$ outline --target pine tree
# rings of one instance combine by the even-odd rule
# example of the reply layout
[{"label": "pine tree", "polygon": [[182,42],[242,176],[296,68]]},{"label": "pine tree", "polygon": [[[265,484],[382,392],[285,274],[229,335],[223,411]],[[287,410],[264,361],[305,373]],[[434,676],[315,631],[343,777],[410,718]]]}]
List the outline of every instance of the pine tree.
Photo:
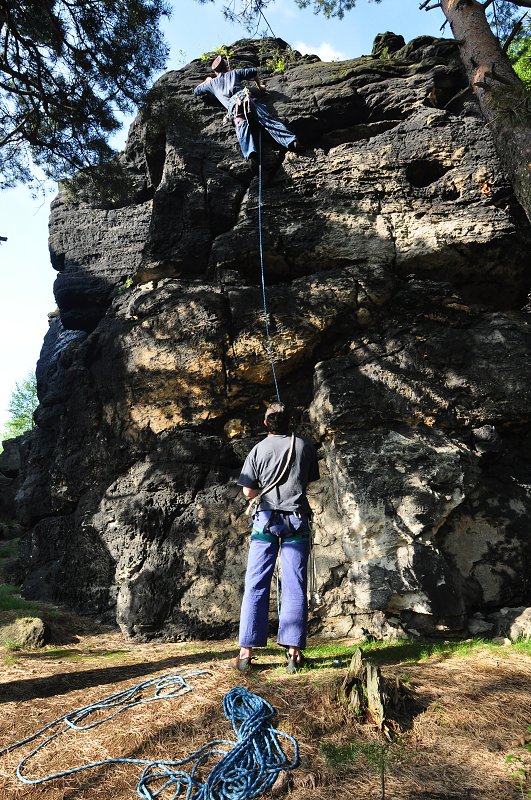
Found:
[{"label": "pine tree", "polygon": [[114,153],[108,144],[108,136],[121,127],[116,114],[129,112],[142,101],[149,86],[151,76],[164,68],[169,53],[158,25],[162,16],[169,16],[169,4],[162,0],[0,0],[0,189],[23,182],[30,183],[38,166],[49,178],[58,180],[89,166],[97,165],[110,159]]},{"label": "pine tree", "polygon": [[31,429],[34,426],[33,415],[38,403],[36,377],[34,373],[29,373],[26,378],[16,383],[8,405],[8,410],[10,417],[5,425],[2,438],[4,440],[16,437]]}]

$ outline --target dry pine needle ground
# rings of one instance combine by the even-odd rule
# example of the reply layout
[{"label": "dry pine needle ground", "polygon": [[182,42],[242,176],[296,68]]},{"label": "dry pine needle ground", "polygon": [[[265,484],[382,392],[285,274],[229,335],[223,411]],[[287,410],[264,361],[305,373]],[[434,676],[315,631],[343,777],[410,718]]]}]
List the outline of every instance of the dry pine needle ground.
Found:
[{"label": "dry pine needle ground", "polygon": [[[151,759],[181,759],[213,739],[234,739],[232,729],[222,710],[222,697],[233,685],[242,684],[266,698],[277,710],[277,726],[298,738],[302,761],[288,789],[290,800],[328,800],[332,797],[371,800],[381,797],[380,775],[363,752],[332,768],[322,754],[327,744],[348,747],[353,743],[362,744],[366,752],[381,752],[382,741],[374,729],[350,717],[335,698],[349,659],[343,658],[343,668],[333,667],[332,659],[312,658],[308,669],[294,676],[286,675],[282,653],[273,649],[261,651],[256,671],[244,677],[227,667],[235,653],[234,642],[135,645],[120,638],[119,634],[108,632],[81,638],[74,647],[8,655],[0,663],[0,742],[2,747],[24,738],[66,713],[158,675],[204,669],[210,673],[190,679],[196,690],[183,697],[140,706],[93,730],[61,736],[32,761],[26,775],[40,776],[97,760],[120,756]],[[405,678],[415,701],[405,713],[405,731],[385,752],[386,799],[395,800],[520,800],[526,790],[512,774],[505,756],[513,753],[529,766],[529,752],[523,747],[531,720],[531,657],[509,648],[475,650],[467,655],[434,655],[422,662],[403,664],[396,662],[383,668],[385,676]],[[134,798],[142,767],[128,764],[110,765],[34,787],[19,783],[14,770],[28,747],[0,758],[0,797],[10,800],[85,800]]]}]

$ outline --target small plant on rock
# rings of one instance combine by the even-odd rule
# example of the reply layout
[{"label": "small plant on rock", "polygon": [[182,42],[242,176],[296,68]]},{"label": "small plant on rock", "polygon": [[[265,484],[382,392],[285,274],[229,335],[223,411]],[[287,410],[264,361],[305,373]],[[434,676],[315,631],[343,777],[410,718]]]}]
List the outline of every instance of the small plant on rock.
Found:
[{"label": "small plant on rock", "polygon": [[[504,758],[511,771],[509,776],[518,782],[522,798],[531,798],[531,786],[529,782],[529,766],[528,761],[521,756],[511,753]],[[531,742],[524,742],[523,747],[531,753]],[[528,726],[528,731],[531,731],[531,726]]]},{"label": "small plant on rock", "polygon": [[211,51],[204,52],[200,57],[200,61],[210,61],[214,60],[218,55],[222,56],[226,60],[228,68],[231,68],[230,64],[230,60],[235,54],[235,50],[225,45],[221,45],[221,46]]},{"label": "small plant on rock", "polygon": [[403,750],[401,741],[397,739],[391,741],[353,742],[346,745],[336,745],[332,743],[323,743],[320,747],[320,751],[332,769],[341,769],[361,756],[373,767],[380,777],[380,800],[385,800],[386,794],[386,775],[389,764],[403,759]]}]

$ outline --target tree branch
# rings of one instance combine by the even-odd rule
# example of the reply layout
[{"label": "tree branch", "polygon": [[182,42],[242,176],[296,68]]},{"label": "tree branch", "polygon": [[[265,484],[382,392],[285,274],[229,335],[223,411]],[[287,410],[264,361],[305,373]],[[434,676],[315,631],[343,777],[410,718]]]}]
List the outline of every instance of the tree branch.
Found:
[{"label": "tree branch", "polygon": [[470,86],[467,86],[455,95],[443,106],[443,110],[445,110],[455,101],[465,94],[471,91]]},{"label": "tree branch", "polygon": [[14,138],[16,134],[22,130],[26,123],[32,115],[28,112],[22,119],[16,127],[0,140],[0,148],[4,146]]},{"label": "tree branch", "polygon": [[513,41],[520,31],[523,25],[523,22],[528,15],[528,12],[525,12],[519,20],[515,24],[510,34],[507,38],[503,45],[503,51],[507,54],[508,49]]},{"label": "tree branch", "polygon": [[513,82],[502,76],[496,71],[496,66],[493,62],[492,66],[491,71],[485,73],[485,77],[491,78],[504,85],[513,87]]}]

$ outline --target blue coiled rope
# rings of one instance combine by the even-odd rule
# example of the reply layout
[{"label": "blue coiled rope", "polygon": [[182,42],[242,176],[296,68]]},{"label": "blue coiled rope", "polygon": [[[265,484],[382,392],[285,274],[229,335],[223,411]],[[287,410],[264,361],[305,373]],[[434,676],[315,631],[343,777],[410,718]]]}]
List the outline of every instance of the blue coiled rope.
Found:
[{"label": "blue coiled rope", "polygon": [[[144,800],[178,800],[251,800],[273,785],[280,772],[295,769],[299,762],[297,741],[292,737],[272,727],[274,709],[266,700],[242,687],[234,687],[223,697],[224,714],[231,722],[238,741],[218,740],[210,742],[186,758],[178,761],[161,760],[157,761],[120,757],[94,762],[39,778],[28,778],[23,773],[24,768],[35,755],[59,736],[73,730],[87,730],[108,722],[117,715],[140,704],[182,696],[195,688],[187,680],[192,677],[208,673],[204,671],[195,671],[185,675],[169,674],[154,678],[62,716],[25,739],[0,750],[0,756],[31,742],[62,724],[19,762],[15,773],[24,784],[36,785],[98,767],[120,763],[141,764],[144,768],[137,786],[137,795]],[[290,741],[294,755],[289,760],[281,747],[281,740]],[[213,757],[218,761],[202,781],[200,772]],[[98,714],[98,718],[88,722],[91,716]],[[146,697],[146,690],[152,691],[152,696]],[[189,772],[182,768],[190,764]]]}]

